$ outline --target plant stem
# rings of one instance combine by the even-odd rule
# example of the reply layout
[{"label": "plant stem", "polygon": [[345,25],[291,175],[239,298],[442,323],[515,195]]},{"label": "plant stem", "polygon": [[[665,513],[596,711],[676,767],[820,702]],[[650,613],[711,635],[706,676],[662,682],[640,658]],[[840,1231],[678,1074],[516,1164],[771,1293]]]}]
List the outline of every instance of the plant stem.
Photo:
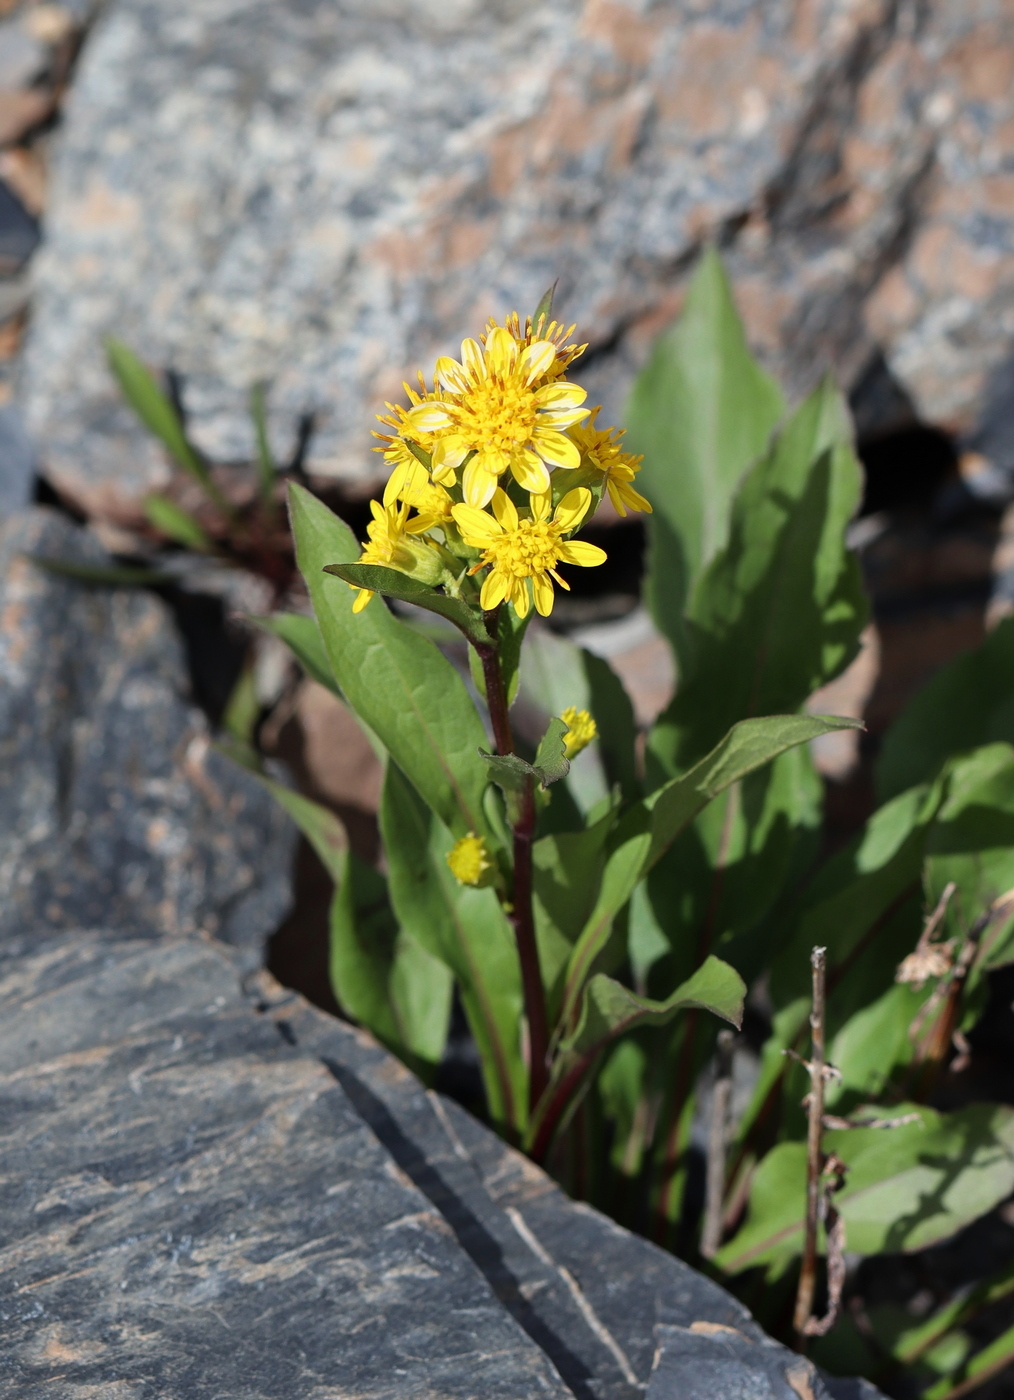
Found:
[{"label": "plant stem", "polygon": [[[539,1101],[548,1084],[548,1028],[544,991],[535,932],[532,902],[532,850],[536,821],[534,783],[528,779],[512,821],[514,882],[511,917],[520,961],[525,1009],[528,1024],[530,1056],[530,1108]],[[505,755],[515,752],[497,642],[476,648],[482,665],[487,700],[497,752]],[[484,613],[486,628],[492,638],[497,638],[499,608]]]},{"label": "plant stem", "polygon": [[714,1258],[721,1242],[723,1219],[723,1201],[725,1186],[725,1164],[728,1129],[728,1114],[732,1083],[734,1032],[724,1029],[718,1036],[717,1069],[712,1098],[707,1159],[706,1202],[700,1249],[702,1256],[707,1259]]},{"label": "plant stem", "polygon": [[824,1041],[826,948],[816,947],[811,952],[812,984],[812,1006],[810,1018],[812,1037],[812,1048],[808,1067],[811,1087],[808,1108],[806,1215],[803,1255],[793,1321],[794,1328],[801,1340],[805,1337],[812,1312],[816,1280],[817,1238],[821,1196],[821,1174],[824,1166],[822,1142],[825,1074],[825,1045]]}]

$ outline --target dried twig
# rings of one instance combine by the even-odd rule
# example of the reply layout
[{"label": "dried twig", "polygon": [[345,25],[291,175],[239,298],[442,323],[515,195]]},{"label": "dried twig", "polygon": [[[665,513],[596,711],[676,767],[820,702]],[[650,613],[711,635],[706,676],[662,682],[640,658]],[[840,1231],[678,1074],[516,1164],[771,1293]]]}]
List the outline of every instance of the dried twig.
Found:
[{"label": "dried twig", "polygon": [[728,1114],[732,1083],[734,1032],[724,1029],[718,1036],[716,1077],[712,1097],[707,1159],[706,1200],[700,1250],[703,1257],[709,1259],[714,1257],[720,1245],[723,1225],[723,1201],[724,1197]]},{"label": "dried twig", "polygon": [[846,1237],[844,1221],[834,1207],[833,1196],[843,1187],[847,1168],[838,1157],[832,1154],[826,1160],[822,1176],[823,1182],[819,1211],[820,1218],[825,1228],[827,1247],[827,1278],[828,1306],[824,1317],[819,1319],[809,1316],[799,1330],[805,1336],[824,1336],[831,1330],[839,1316],[846,1274],[845,1253]]},{"label": "dried twig", "polygon": [[821,1174],[824,1166],[821,1142],[823,1123],[825,1079],[825,1041],[824,1037],[826,948],[814,947],[811,956],[812,980],[812,1006],[810,1018],[812,1041],[811,1057],[808,1066],[811,1085],[808,1108],[806,1215],[803,1255],[793,1322],[796,1332],[805,1337],[807,1325],[811,1319],[816,1279],[818,1226],[821,1208]]}]

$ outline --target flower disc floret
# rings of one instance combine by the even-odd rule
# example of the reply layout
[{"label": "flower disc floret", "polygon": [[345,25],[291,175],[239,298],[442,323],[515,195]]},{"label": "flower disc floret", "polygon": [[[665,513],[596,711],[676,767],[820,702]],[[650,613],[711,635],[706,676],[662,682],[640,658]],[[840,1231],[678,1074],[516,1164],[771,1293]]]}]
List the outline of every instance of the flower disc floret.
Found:
[{"label": "flower disc floret", "polygon": [[572,759],[589,745],[598,735],[596,722],[588,710],[569,706],[562,711],[561,718],[568,728],[563,737],[565,753],[568,760]]},{"label": "flower disc floret", "polygon": [[598,546],[568,538],[584,518],[592,498],[589,490],[579,487],[565,495],[550,517],[549,491],[531,495],[531,516],[522,518],[504,490],[496,489],[492,499],[492,515],[469,504],[454,505],[452,514],[466,544],[483,552],[473,572],[489,566],[480,594],[480,606],[487,611],[508,600],[522,619],[530,610],[532,598],[540,615],[550,615],[555,597],[551,579],[567,590],[569,586],[556,570],[560,562],[589,567],[600,565],[608,557]]},{"label": "flower disc floret", "polygon": [[466,504],[480,508],[490,503],[502,474],[509,469],[524,490],[537,493],[548,491],[550,468],[579,466],[581,453],[564,431],[581,421],[589,411],[583,408],[586,390],[557,376],[544,382],[557,371],[559,345],[552,339],[523,341],[508,328],[495,325],[487,332],[484,346],[469,338],[461,344],[461,362],[445,357],[438,360],[436,370],[439,399],[418,403],[405,413],[405,432],[428,435],[432,443],[432,465],[435,478],[464,466],[461,487]]},{"label": "flower disc floret", "polygon": [[446,856],[447,865],[459,883],[469,886],[477,886],[482,883],[487,872],[493,868],[484,840],[471,831],[465,836],[459,839]]}]

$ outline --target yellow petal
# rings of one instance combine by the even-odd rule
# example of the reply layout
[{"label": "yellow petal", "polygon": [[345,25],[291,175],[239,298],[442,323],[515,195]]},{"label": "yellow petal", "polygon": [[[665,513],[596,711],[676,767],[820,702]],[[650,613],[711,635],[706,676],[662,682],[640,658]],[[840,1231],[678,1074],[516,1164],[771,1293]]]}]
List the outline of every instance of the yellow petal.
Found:
[{"label": "yellow petal", "polygon": [[548,519],[551,506],[551,487],[543,491],[530,494],[530,506],[533,519],[538,522]]},{"label": "yellow petal", "polygon": [[524,490],[535,493],[545,492],[549,489],[550,481],[548,470],[541,459],[533,452],[525,450],[513,454],[511,460],[512,474]]},{"label": "yellow petal", "polygon": [[353,614],[358,614],[366,607],[374,595],[370,590],[363,589],[358,592],[356,599],[354,600],[352,610]]},{"label": "yellow petal", "polygon": [[405,416],[406,423],[418,431],[425,432],[441,432],[453,427],[453,422],[445,407],[437,401],[428,401],[408,410]]},{"label": "yellow petal", "polygon": [[565,381],[557,381],[541,387],[535,391],[534,398],[539,409],[575,409],[585,402],[588,392],[577,384]]},{"label": "yellow petal", "polygon": [[474,507],[482,507],[489,503],[498,485],[498,475],[486,469],[484,458],[478,455],[470,460],[464,470],[462,484],[463,495],[467,504]]},{"label": "yellow petal", "polygon": [[506,493],[498,487],[492,498],[492,510],[497,521],[504,530],[513,531],[518,528],[519,518],[515,506]]},{"label": "yellow petal", "polygon": [[607,555],[605,551],[596,546],[584,541],[571,541],[561,544],[559,550],[559,556],[564,562],[586,567],[591,567],[600,565],[606,561]]},{"label": "yellow petal", "polygon": [[486,365],[489,371],[502,376],[509,375],[515,366],[517,359],[517,343],[507,330],[497,326],[492,329],[487,336],[485,352]]},{"label": "yellow petal", "polygon": [[496,570],[492,570],[483,583],[480,595],[480,606],[485,610],[492,609],[504,601],[510,591],[511,577]]},{"label": "yellow petal", "polygon": [[554,601],[554,591],[551,583],[544,573],[533,576],[532,581],[536,608],[540,615],[549,616],[552,610]]},{"label": "yellow petal", "polygon": [[576,445],[561,432],[552,428],[537,426],[532,433],[532,445],[546,463],[554,466],[577,467],[580,463],[580,452]]},{"label": "yellow petal", "polygon": [[458,434],[452,433],[438,439],[434,445],[431,457],[432,468],[434,475],[456,469],[467,455],[468,449],[464,441]]},{"label": "yellow petal", "polygon": [[526,579],[513,579],[510,596],[512,603],[519,618],[524,619],[530,610],[531,602]]},{"label": "yellow petal", "polygon": [[559,502],[554,515],[554,520],[566,533],[574,530],[584,517],[592,500],[591,492],[586,488],[581,487],[568,492]]},{"label": "yellow petal", "polygon": [[375,522],[382,523],[386,526],[387,516],[385,508],[375,500],[370,500],[370,507],[371,513]]},{"label": "yellow petal", "polygon": [[461,345],[462,364],[469,373],[470,378],[475,382],[486,379],[486,365],[482,346],[472,338],[466,338]]},{"label": "yellow petal", "polygon": [[519,372],[524,376],[526,383],[530,385],[538,378],[551,370],[556,358],[556,346],[549,340],[537,340],[526,347],[522,353],[519,364]]},{"label": "yellow petal", "polygon": [[588,410],[581,407],[574,408],[555,408],[539,412],[538,421],[539,425],[559,429],[573,426],[581,422],[587,415]]},{"label": "yellow petal", "polygon": [[452,515],[466,543],[475,548],[487,548],[502,532],[500,524],[488,513],[469,504],[457,504],[452,507]]}]

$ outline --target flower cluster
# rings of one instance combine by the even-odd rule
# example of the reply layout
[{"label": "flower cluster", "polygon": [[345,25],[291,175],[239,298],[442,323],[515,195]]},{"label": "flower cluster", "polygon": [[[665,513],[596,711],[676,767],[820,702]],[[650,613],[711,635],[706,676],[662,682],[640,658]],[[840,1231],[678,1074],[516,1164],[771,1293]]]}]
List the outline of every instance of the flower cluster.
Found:
[{"label": "flower cluster", "polygon": [[[555,584],[568,589],[558,565],[597,566],[607,558],[602,548],[571,538],[590,517],[607,491],[617,512],[652,510],[633,486],[641,459],[622,451],[620,431],[595,426],[599,409],[585,406],[586,391],[566,377],[571,363],[586,349],[571,342],[572,331],[543,316],[522,322],[515,313],[502,326],[491,320],[480,340],[465,339],[459,360],[438,358],[432,391],[420,375],[418,392],[406,385],[409,407],[389,404],[379,447],[392,469],[381,504],[376,502],[359,563],[385,565],[489,611],[508,601],[521,619],[534,607],[544,617],[552,611]],[[353,608],[357,612],[368,604],[372,591],[360,588]]]}]

